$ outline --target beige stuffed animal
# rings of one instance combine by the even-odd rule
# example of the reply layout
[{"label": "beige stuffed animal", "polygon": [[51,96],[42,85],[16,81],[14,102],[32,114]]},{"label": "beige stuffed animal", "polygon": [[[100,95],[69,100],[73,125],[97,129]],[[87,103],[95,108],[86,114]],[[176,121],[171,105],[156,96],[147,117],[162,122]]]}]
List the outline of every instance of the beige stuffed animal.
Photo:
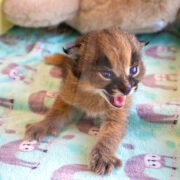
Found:
[{"label": "beige stuffed animal", "polygon": [[14,23],[21,26],[32,27],[40,27],[53,26],[57,25],[62,22],[65,22],[78,30],[82,33],[88,32],[92,30],[96,30],[113,26],[118,26],[124,30],[135,33],[150,32],[155,32],[161,30],[168,24],[174,22],[177,18],[178,11],[180,10],[180,0],[4,0],[4,11],[8,19]]}]

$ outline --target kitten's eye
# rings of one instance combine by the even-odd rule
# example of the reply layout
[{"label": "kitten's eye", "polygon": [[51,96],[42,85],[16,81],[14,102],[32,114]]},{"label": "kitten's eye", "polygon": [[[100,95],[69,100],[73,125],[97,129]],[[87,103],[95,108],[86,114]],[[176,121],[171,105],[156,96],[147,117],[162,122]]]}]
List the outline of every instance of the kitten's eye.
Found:
[{"label": "kitten's eye", "polygon": [[112,72],[108,71],[103,71],[102,70],[101,75],[107,79],[110,79],[112,76]]},{"label": "kitten's eye", "polygon": [[138,67],[136,66],[132,66],[130,69],[130,74],[133,75],[137,74],[138,70]]}]

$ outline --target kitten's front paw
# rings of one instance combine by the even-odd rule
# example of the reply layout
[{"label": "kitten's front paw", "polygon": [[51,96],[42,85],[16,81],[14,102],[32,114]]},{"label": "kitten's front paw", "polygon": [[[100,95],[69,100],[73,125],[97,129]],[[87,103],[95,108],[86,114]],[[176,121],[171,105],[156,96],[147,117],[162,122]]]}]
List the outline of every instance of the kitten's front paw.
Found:
[{"label": "kitten's front paw", "polygon": [[103,174],[110,173],[114,168],[119,167],[122,165],[121,160],[120,160],[116,157],[113,155],[107,153],[103,153],[106,151],[104,149],[102,152],[101,148],[97,148],[95,147],[91,152],[90,169],[95,172],[99,174]]},{"label": "kitten's front paw", "polygon": [[31,140],[35,140],[39,141],[41,139],[47,134],[48,128],[49,127],[42,125],[44,124],[38,123],[34,123],[32,124],[28,124],[26,127],[25,135],[25,139]]}]

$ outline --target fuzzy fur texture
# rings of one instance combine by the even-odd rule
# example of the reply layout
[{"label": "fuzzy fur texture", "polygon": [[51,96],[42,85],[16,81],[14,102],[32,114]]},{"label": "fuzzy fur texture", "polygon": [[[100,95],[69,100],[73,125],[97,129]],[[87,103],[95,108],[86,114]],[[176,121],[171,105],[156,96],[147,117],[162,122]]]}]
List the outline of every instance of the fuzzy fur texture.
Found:
[{"label": "fuzzy fur texture", "polygon": [[[100,131],[97,142],[91,152],[90,159],[90,167],[92,171],[101,174],[109,173],[116,167],[121,166],[121,162],[115,155],[119,144],[125,133],[127,123],[127,119],[131,101],[131,93],[141,80],[145,71],[140,55],[141,43],[136,40],[135,36],[130,34],[121,32],[117,27],[104,30],[91,32],[78,39],[73,47],[69,48],[67,52],[75,58],[73,58],[60,54],[55,54],[45,59],[47,63],[61,67],[63,71],[63,79],[62,86],[56,99],[53,106],[42,121],[32,124],[27,125],[26,132],[26,139],[34,139],[39,140],[47,134],[56,134],[61,129],[64,124],[71,116],[75,108],[85,112],[88,117],[99,117],[103,122],[100,128]],[[116,107],[108,98],[109,96],[113,98],[116,96],[126,96],[126,100],[124,106],[120,107]],[[137,66],[139,70],[135,75],[130,74],[129,68],[133,66]],[[102,72],[107,72],[107,70],[113,74],[110,78],[104,77]],[[125,88],[131,86],[131,91]]]},{"label": "fuzzy fur texture", "polygon": [[166,25],[175,21],[179,16],[177,12],[180,10],[180,0],[171,0],[64,0],[50,0],[52,1],[46,0],[4,0],[4,11],[8,19],[14,23],[21,26],[34,27],[41,27],[52,26],[57,25],[62,22],[66,22],[67,23],[78,30],[82,33],[85,33],[94,30],[98,30],[109,27],[113,26],[117,26],[126,31],[135,33],[150,32],[155,32],[163,29]]}]

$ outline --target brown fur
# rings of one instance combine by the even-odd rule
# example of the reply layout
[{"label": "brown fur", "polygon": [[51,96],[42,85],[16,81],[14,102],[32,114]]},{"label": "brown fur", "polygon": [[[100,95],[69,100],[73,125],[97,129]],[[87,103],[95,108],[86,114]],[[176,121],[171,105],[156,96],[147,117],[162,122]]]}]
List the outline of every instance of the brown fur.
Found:
[{"label": "brown fur", "polygon": [[[131,101],[131,95],[127,96],[125,105],[121,108],[116,108],[109,103],[105,98],[98,93],[97,89],[102,89],[110,84],[113,86],[109,80],[104,80],[99,74],[99,69],[104,67],[97,65],[98,60],[105,56],[112,65],[111,69],[116,76],[121,79],[121,85],[125,87],[129,83],[127,79],[130,67],[132,62],[132,58],[139,61],[139,67],[140,71],[136,78],[139,82],[141,80],[144,73],[144,68],[140,54],[140,44],[133,35],[121,32],[118,28],[111,28],[102,31],[92,32],[77,40],[75,46],[78,49],[75,60],[61,54],[56,54],[45,59],[47,63],[61,66],[63,70],[63,81],[62,86],[53,106],[42,121],[33,124],[27,125],[26,134],[26,139],[40,139],[48,133],[55,135],[68,119],[69,113],[75,107],[84,111],[85,111],[88,116],[99,117],[104,120],[99,133],[97,142],[91,152],[91,156],[90,167],[92,171],[101,174],[109,173],[116,167],[121,166],[121,162],[115,155],[119,143],[124,136],[127,124],[127,119],[129,108]],[[123,94],[121,91],[115,90],[112,94]]]}]

